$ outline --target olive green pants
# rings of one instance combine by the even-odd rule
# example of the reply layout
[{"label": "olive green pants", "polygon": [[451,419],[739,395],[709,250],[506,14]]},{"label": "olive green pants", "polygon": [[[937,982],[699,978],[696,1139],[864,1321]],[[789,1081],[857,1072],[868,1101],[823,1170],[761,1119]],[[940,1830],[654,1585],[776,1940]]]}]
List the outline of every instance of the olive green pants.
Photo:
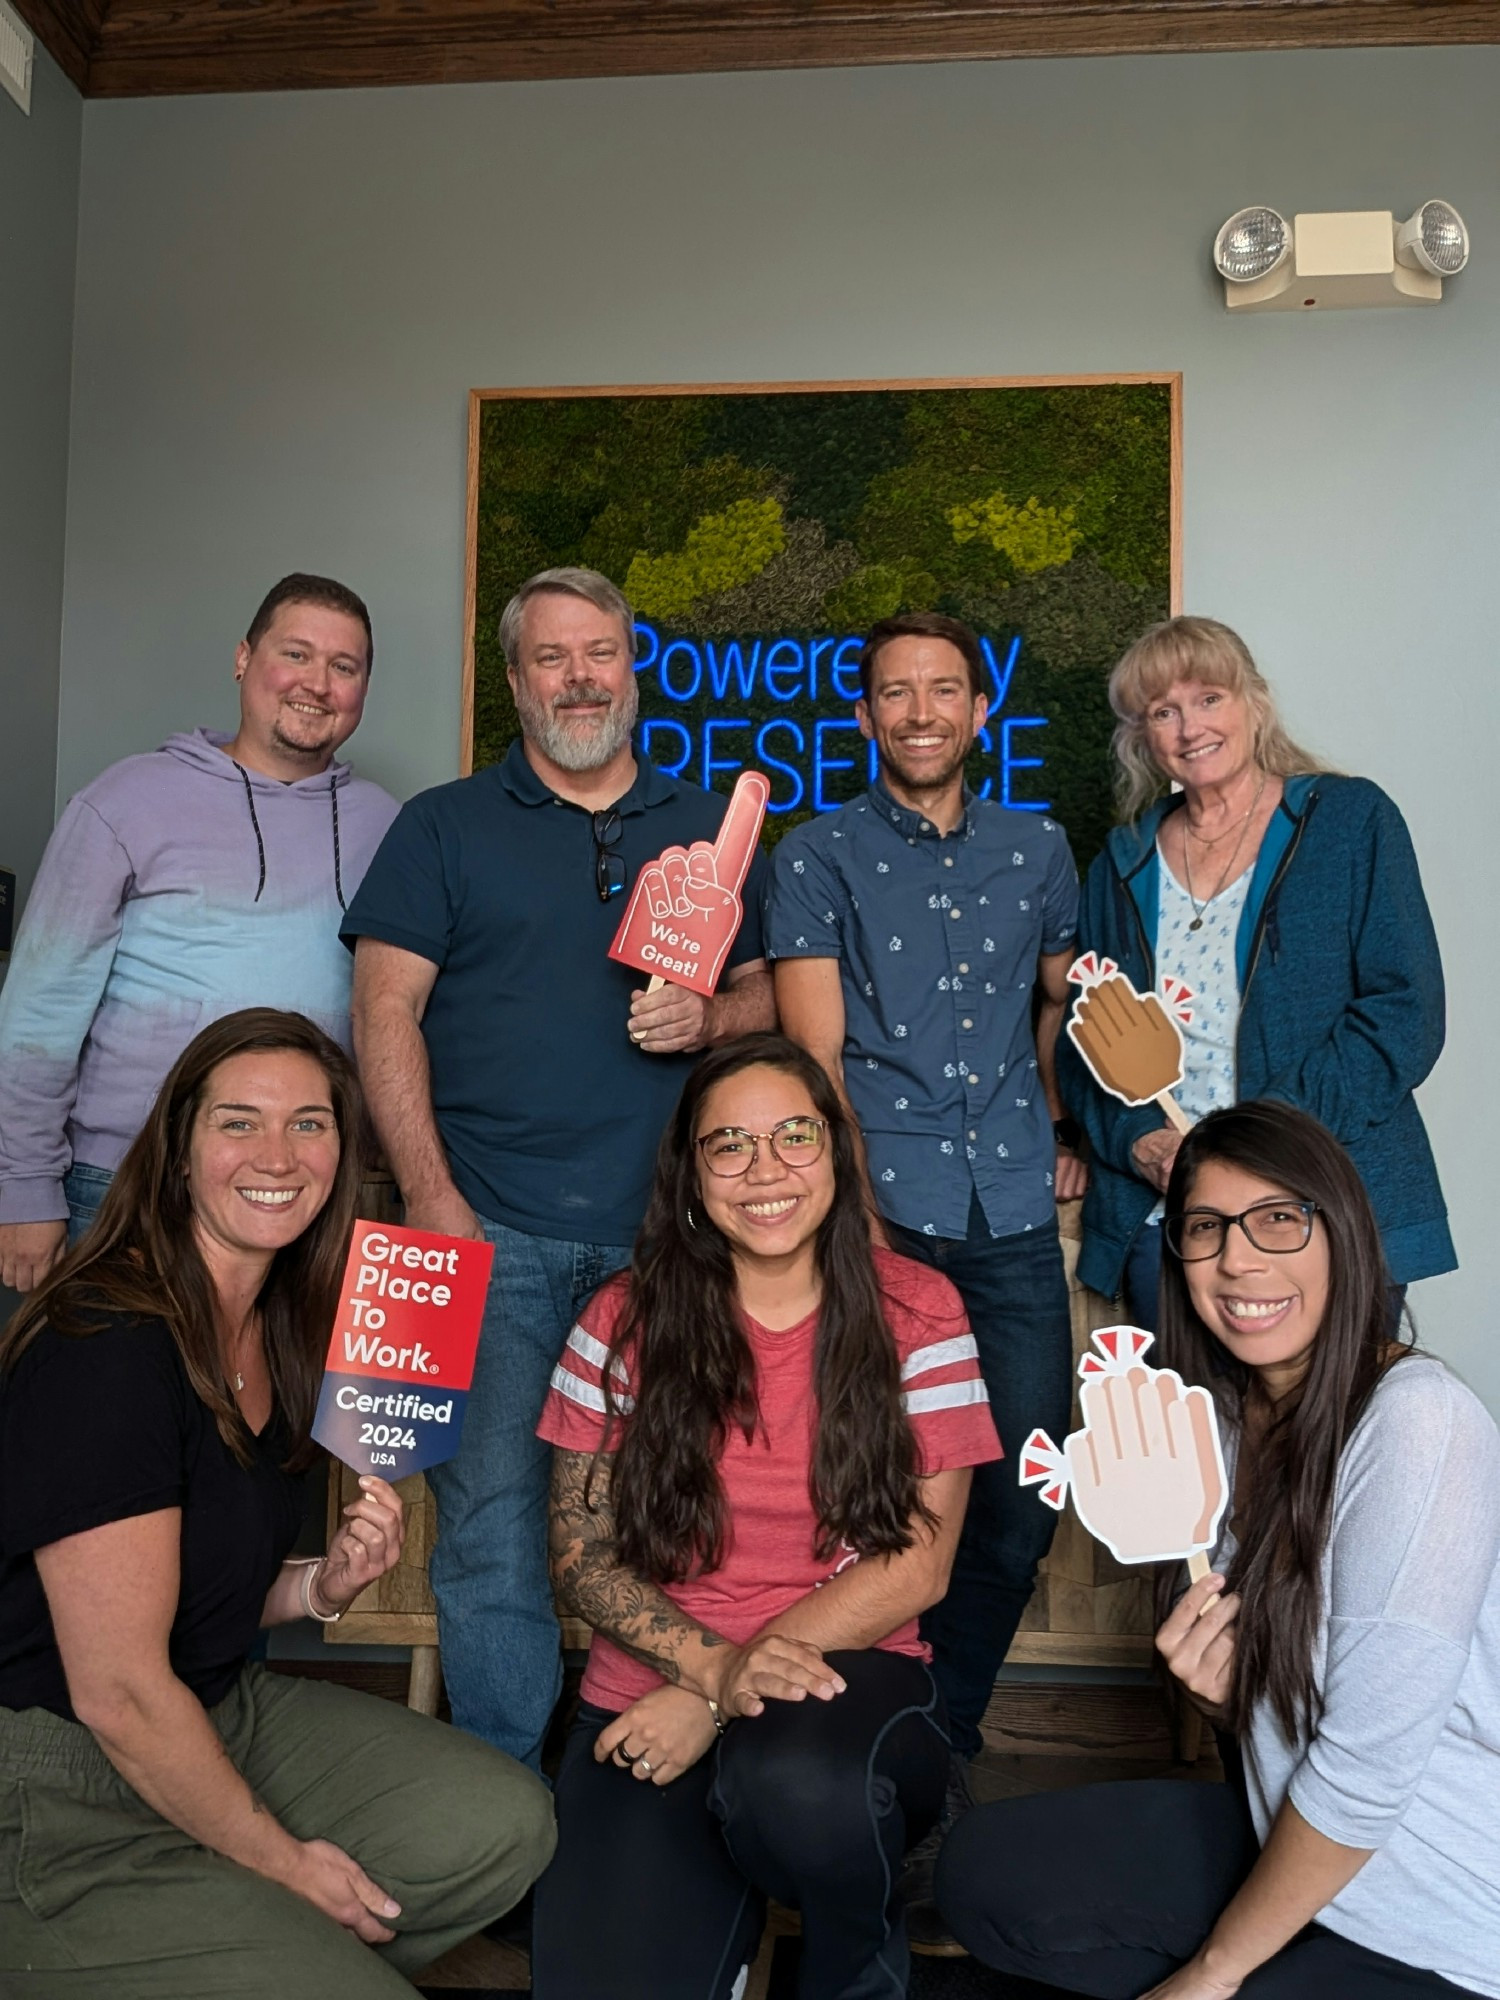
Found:
[{"label": "olive green pants", "polygon": [[533,1774],[478,1740],[374,1697],[251,1667],[211,1715],[232,1760],[254,1791],[294,1837],[337,1843],[402,1906],[393,1943],[372,1950],[298,1895],[203,1847],[150,1809],[111,1766],[87,1730],[38,1710],[0,1712],[0,1994],[13,2000],[411,2000],[410,1975],[515,1905],[552,1856],[554,1833],[550,1794]]}]

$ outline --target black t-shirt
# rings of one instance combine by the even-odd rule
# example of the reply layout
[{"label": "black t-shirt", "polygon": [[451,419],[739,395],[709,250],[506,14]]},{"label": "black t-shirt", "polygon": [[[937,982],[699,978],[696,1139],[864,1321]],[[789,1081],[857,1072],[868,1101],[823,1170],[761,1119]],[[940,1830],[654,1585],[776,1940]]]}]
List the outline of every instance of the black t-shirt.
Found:
[{"label": "black t-shirt", "polygon": [[291,1442],[278,1412],[255,1441],[251,1466],[239,1466],[192,1387],[170,1334],[160,1321],[111,1317],[98,1335],[74,1339],[44,1328],[10,1371],[0,1376],[0,1708],[40,1707],[75,1720],[33,1550],[104,1524],[173,1507],[182,1509],[180,1598],[169,1636],[173,1672],[209,1707],[228,1694],[259,1628],[265,1598],[298,1533],[303,1513],[302,1479],[281,1469]]}]

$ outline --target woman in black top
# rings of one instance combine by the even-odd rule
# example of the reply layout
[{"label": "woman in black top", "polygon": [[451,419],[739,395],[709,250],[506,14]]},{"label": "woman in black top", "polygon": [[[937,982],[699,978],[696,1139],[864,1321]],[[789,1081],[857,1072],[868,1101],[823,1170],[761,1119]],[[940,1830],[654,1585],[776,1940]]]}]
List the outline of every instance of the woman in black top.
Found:
[{"label": "woman in black top", "polygon": [[303,1515],[300,1474],[316,1455],[309,1433],[357,1197],[364,1112],[352,1070],[341,1050],[302,1016],[250,1009],[206,1028],[180,1057],[114,1181],[93,1230],[0,1334],[0,1990],[19,1996],[207,1996],[275,1992],[280,2000],[362,2000],[412,1991],[404,1977],[509,1908],[545,1864],[552,1845],[550,1802],[536,1778],[490,1748],[384,1702],[244,1664],[257,1628],[309,1615],[329,1621],[400,1556],[402,1503],[386,1482],[367,1478],[328,1554],[311,1565],[287,1560]]}]

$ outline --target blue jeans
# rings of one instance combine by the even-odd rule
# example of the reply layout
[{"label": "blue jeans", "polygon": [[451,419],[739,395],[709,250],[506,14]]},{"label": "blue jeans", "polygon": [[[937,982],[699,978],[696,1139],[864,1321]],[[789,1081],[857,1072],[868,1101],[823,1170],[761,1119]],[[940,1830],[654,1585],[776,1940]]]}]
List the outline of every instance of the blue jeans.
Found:
[{"label": "blue jeans", "polygon": [[928,1237],[887,1224],[893,1247],[942,1271],[960,1292],[973,1332],[997,1430],[1007,1457],[977,1468],[947,1594],[922,1620],[923,1635],[934,1648],[933,1671],[948,1710],[953,1749],[967,1759],[982,1747],[979,1726],[1055,1529],[1056,1515],[1018,1482],[1018,1451],[1032,1428],[1040,1424],[1060,1443],[1071,1421],[1072,1353],[1069,1299],[1056,1224],[994,1238],[976,1196],[971,1205],[968,1235],[963,1240]]},{"label": "blue jeans", "polygon": [[63,1192],[69,1208],[68,1247],[72,1248],[93,1223],[104,1196],[114,1177],[113,1171],[85,1164],[74,1164],[63,1179]]},{"label": "blue jeans", "polygon": [[1155,1334],[1160,1319],[1158,1302],[1163,1252],[1162,1227],[1143,1221],[1129,1245],[1122,1276],[1122,1288],[1127,1322]]},{"label": "blue jeans", "polygon": [[535,1435],[551,1375],[580,1309],[602,1282],[629,1260],[629,1249],[531,1236],[481,1216],[481,1224],[496,1253],[458,1456],[426,1473],[437,1507],[439,1533],[429,1572],[437,1603],[443,1672],[455,1724],[535,1769],[561,1683],[559,1636],[548,1571],[547,1524],[551,1448]]}]

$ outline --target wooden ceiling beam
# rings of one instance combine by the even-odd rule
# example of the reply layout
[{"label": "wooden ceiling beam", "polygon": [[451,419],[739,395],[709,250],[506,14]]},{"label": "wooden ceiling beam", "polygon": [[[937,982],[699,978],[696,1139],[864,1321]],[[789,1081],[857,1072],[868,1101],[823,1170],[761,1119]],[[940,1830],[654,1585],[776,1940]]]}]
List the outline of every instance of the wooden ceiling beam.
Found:
[{"label": "wooden ceiling beam", "polygon": [[87,93],[89,64],[98,40],[106,0],[13,0],[13,4],[46,50],[80,91]]},{"label": "wooden ceiling beam", "polygon": [[1014,57],[1500,42],[1500,0],[722,0],[421,0],[132,0],[20,0],[50,48],[37,16],[70,18],[90,97],[685,73]]}]

